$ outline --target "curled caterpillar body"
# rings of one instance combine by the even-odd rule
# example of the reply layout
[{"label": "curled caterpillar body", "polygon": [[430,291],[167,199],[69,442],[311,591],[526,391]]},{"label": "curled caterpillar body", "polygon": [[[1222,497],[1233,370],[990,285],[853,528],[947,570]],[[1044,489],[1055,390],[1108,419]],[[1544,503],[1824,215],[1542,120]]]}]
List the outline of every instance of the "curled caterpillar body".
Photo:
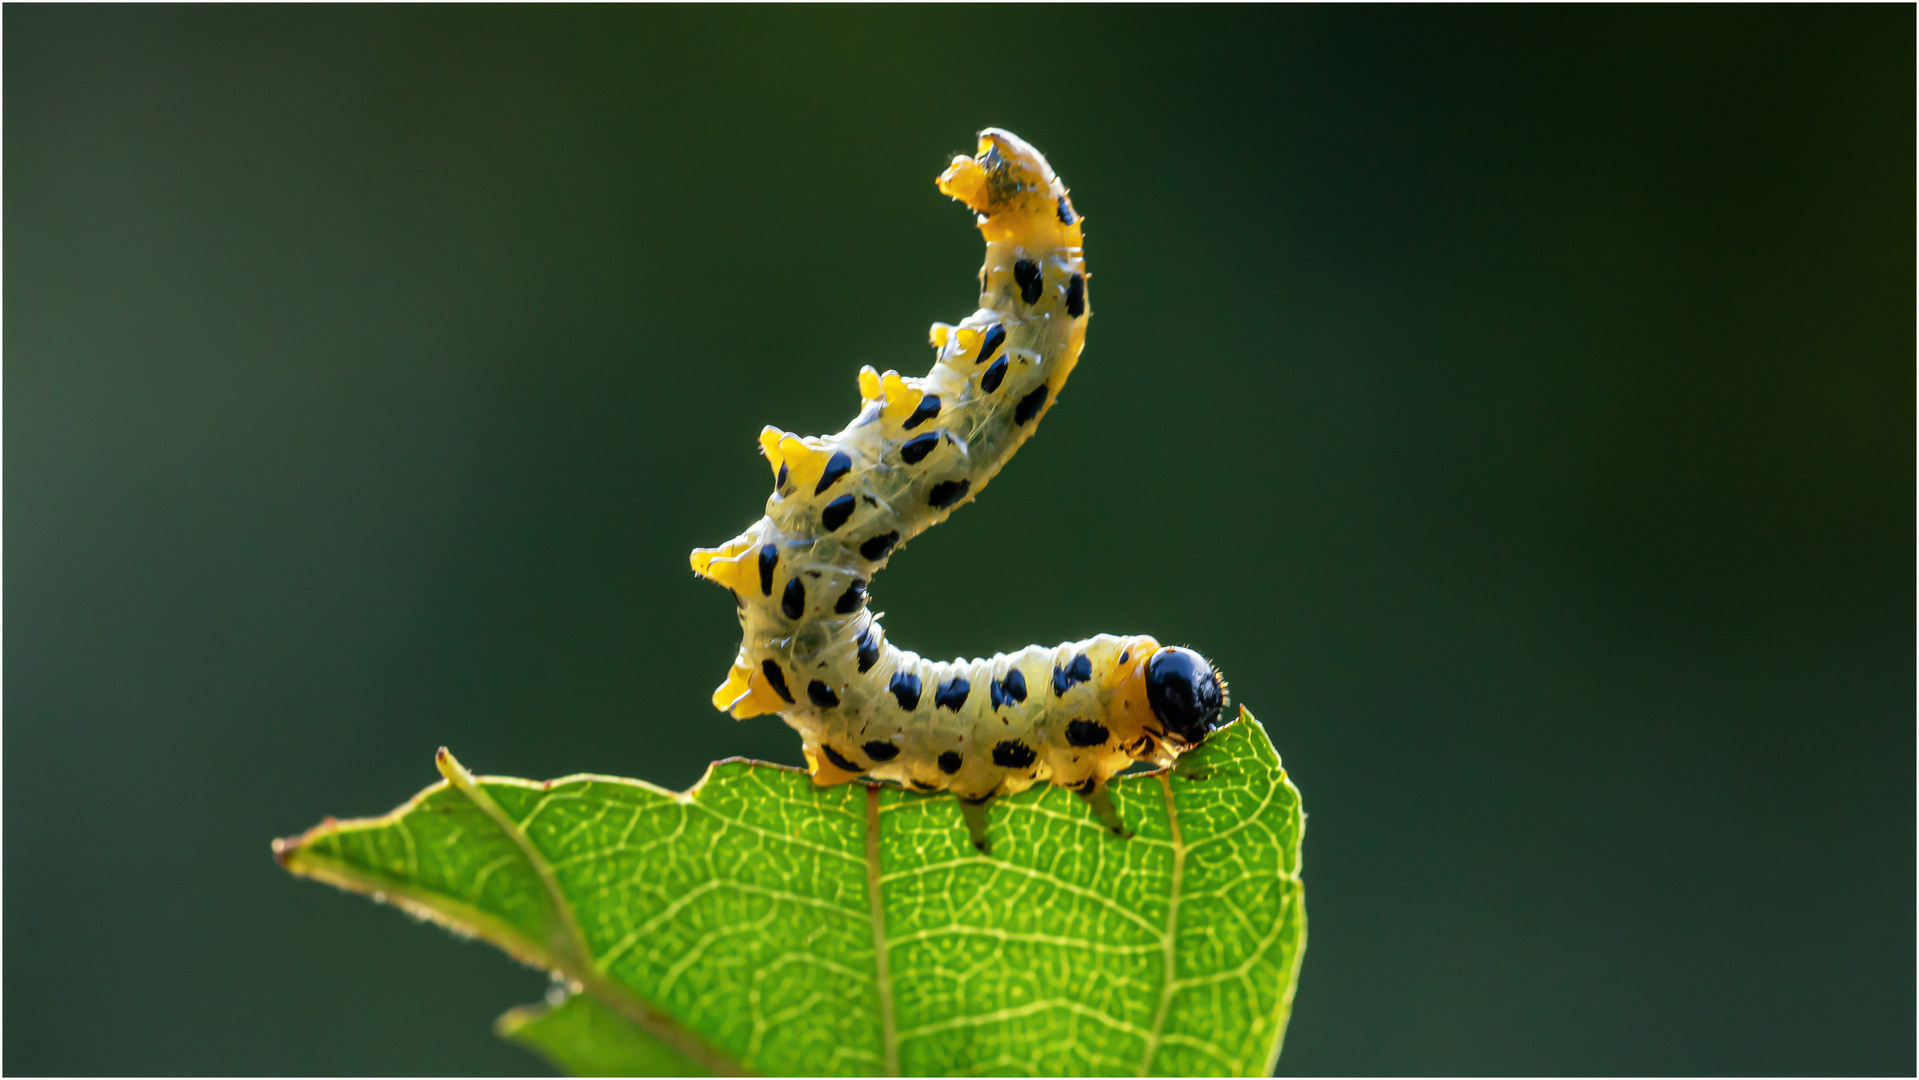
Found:
[{"label": "curled caterpillar body", "polygon": [[977,495],[1036,428],[1078,361],[1091,308],[1082,248],[1083,224],[1060,181],[1038,151],[1005,130],[987,129],[973,158],[958,157],[938,179],[939,189],[973,209],[986,243],[979,309],[956,325],[934,324],[930,335],[937,361],[923,378],[861,369],[861,412],[837,435],[804,438],[768,426],[759,439],[776,481],[763,518],[731,542],[691,553],[693,571],[732,590],[743,628],[742,649],[712,701],[738,719],[775,712],[801,733],[814,781],[825,786],[865,774],[922,791],[950,790],[972,803],[1048,780],[1086,795],[1117,830],[1101,788],[1134,760],[1167,764],[1219,725],[1225,685],[1198,654],[1141,636],[1110,636],[968,661],[936,662],[895,647],[868,609],[868,584],[900,546]]}]

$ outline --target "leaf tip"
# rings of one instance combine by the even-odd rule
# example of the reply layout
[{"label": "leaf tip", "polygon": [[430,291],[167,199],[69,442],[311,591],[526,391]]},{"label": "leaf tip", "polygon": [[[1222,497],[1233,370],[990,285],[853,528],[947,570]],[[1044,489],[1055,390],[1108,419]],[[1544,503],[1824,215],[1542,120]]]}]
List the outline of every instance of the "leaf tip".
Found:
[{"label": "leaf tip", "polygon": [[435,754],[435,765],[444,778],[458,786],[464,787],[463,780],[471,782],[471,775],[451,753],[447,747],[441,746]]},{"label": "leaf tip", "polygon": [[311,842],[321,833],[337,825],[337,819],[328,816],[321,825],[295,836],[272,839],[270,846],[276,865],[282,869],[297,875],[307,873],[301,857]]}]

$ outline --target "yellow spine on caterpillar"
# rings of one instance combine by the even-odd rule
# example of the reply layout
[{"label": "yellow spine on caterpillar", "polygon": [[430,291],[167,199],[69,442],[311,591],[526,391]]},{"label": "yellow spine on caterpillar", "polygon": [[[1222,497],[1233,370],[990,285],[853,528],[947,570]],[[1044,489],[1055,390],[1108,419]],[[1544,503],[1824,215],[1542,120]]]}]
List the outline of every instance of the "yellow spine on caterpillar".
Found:
[{"label": "yellow spine on caterpillar", "polygon": [[1085,795],[1117,831],[1104,783],[1136,760],[1167,764],[1218,726],[1226,688],[1210,665],[1195,653],[1147,638],[1104,635],[1051,648],[1033,647],[980,660],[933,662],[893,646],[867,607],[867,583],[899,547],[977,495],[1036,428],[1079,360],[1091,308],[1082,247],[1084,222],[1043,155],[1008,131],[987,129],[973,157],[957,157],[937,181],[940,190],[972,209],[986,242],[979,309],[957,324],[934,323],[928,336],[937,360],[923,378],[865,368],[858,373],[861,412],[839,434],[805,438],[768,426],[759,438],[776,483],[763,517],[735,540],[691,553],[692,569],[733,592],[744,632],[740,652],[712,702],[738,719],[775,712],[800,733],[814,782],[825,785],[864,775],[926,791],[951,790],[972,804],[1046,780]]}]

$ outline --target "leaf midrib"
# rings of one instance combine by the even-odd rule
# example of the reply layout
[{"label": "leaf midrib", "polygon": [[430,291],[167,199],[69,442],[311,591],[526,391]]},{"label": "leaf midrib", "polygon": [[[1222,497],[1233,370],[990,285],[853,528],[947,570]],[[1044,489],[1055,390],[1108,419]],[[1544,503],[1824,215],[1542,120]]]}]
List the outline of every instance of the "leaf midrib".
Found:
[{"label": "leaf midrib", "polygon": [[1165,929],[1162,940],[1163,978],[1161,997],[1138,1072],[1138,1076],[1147,1076],[1159,1048],[1171,1002],[1176,990],[1176,956],[1177,922],[1181,896],[1186,849],[1183,839],[1175,800],[1168,773],[1163,771],[1158,774],[1167,810],[1173,854],[1173,860]]},{"label": "leaf midrib", "polygon": [[875,948],[876,982],[879,1009],[885,1076],[900,1076],[899,1039],[896,1026],[894,993],[890,968],[890,943],[887,937],[881,889],[881,870],[880,789],[872,785],[865,785],[866,805],[865,854],[870,916]]}]

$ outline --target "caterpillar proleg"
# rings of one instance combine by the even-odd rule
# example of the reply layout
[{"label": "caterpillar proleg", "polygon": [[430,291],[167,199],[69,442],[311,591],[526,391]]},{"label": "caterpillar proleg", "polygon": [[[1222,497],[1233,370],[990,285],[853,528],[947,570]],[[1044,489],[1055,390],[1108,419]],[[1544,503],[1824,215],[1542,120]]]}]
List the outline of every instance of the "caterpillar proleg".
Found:
[{"label": "caterpillar proleg", "polygon": [[[732,591],[744,633],[738,656],[712,703],[738,719],[775,712],[800,733],[813,780],[824,787],[865,775],[925,792],[952,791],[971,807],[1046,780],[1084,795],[1107,826],[1124,833],[1103,787],[1136,760],[1167,766],[1219,726],[1226,686],[1199,654],[1143,636],[1106,636],[974,660],[933,661],[894,646],[868,608],[868,585],[899,547],[979,494],[1051,409],[1081,353],[1092,305],[1082,249],[1083,223],[1061,182],[1038,151],[1006,130],[986,129],[974,157],[957,157],[937,180],[939,190],[971,208],[986,242],[979,309],[955,325],[935,323],[930,334],[937,361],[923,378],[860,370],[860,413],[839,434],[802,437],[767,426],[759,439],[776,481],[762,518],[727,544],[692,552],[692,570]],[[968,813],[976,845],[984,849],[981,814]]]}]

